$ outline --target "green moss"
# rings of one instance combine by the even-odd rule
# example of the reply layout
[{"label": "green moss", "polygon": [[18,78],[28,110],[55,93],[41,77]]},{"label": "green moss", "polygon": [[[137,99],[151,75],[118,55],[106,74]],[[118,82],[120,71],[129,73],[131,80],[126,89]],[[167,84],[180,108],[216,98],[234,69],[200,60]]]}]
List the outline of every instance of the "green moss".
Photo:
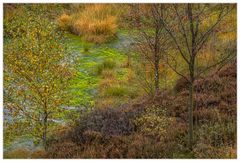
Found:
[{"label": "green moss", "polygon": [[[82,104],[86,105],[90,104],[94,105],[94,99],[97,94],[97,88],[99,84],[99,80],[102,78],[101,75],[95,75],[100,73],[105,69],[117,69],[116,78],[122,78],[126,73],[121,71],[126,71],[122,68],[116,65],[121,64],[126,61],[127,55],[112,47],[108,44],[101,45],[97,45],[83,41],[79,36],[67,33],[66,36],[66,40],[65,44],[70,50],[71,56],[74,60],[74,66],[77,72],[75,76],[71,81],[71,84],[69,88],[69,93],[70,91],[72,97],[69,102],[70,106],[78,106]],[[123,93],[127,93],[125,89],[118,88],[115,90],[108,90],[110,95],[111,94],[114,96],[123,96]]]}]

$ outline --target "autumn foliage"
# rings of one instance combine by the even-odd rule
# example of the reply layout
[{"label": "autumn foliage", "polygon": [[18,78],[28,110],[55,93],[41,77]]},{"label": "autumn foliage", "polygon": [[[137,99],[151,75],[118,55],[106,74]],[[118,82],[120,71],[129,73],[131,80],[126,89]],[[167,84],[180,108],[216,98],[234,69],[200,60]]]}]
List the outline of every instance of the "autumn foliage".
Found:
[{"label": "autumn foliage", "polygon": [[4,4],[4,67],[3,112],[4,158],[9,159],[97,159],[101,158],[114,159],[211,159],[233,159],[237,157],[237,107],[236,12],[236,5],[230,4],[162,4]]}]

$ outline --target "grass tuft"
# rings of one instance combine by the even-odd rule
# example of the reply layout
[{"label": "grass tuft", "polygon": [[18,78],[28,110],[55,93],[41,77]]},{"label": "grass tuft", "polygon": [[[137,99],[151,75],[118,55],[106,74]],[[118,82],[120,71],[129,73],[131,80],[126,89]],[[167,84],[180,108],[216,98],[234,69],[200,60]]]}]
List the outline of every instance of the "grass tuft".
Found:
[{"label": "grass tuft", "polygon": [[117,20],[116,11],[112,5],[97,4],[94,4],[90,5],[86,5],[82,10],[82,8],[77,12],[69,16],[65,14],[61,15],[59,19],[58,20],[58,24],[61,29],[68,30],[73,33],[82,37],[84,40],[98,44],[100,44],[105,43],[112,39],[116,37],[117,25]]},{"label": "grass tuft", "polygon": [[96,70],[98,75],[101,75],[103,71],[103,70],[107,69],[110,70],[115,68],[116,66],[116,62],[111,59],[107,59],[105,60],[100,64],[98,65]]}]

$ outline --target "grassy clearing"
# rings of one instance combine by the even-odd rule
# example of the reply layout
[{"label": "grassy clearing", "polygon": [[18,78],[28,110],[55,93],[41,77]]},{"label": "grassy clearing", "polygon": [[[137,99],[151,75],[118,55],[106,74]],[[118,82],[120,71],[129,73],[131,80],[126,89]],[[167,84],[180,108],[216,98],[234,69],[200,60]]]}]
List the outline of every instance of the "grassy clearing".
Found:
[{"label": "grassy clearing", "polygon": [[[125,67],[119,66],[128,60],[126,54],[117,50],[109,45],[101,45],[101,46],[86,42],[79,37],[71,34],[67,34],[68,47],[70,45],[71,54],[70,58],[75,59],[75,68],[77,71],[75,76],[71,83],[69,90],[74,97],[70,101],[70,106],[88,105],[93,106],[95,105],[94,98],[98,97],[103,102],[106,102],[102,100],[116,100],[120,96],[127,98],[129,93],[130,95],[129,89],[132,89],[127,87],[129,73],[129,69]],[[84,49],[88,45],[88,52]]]},{"label": "grassy clearing", "polygon": [[[114,48],[113,44],[97,45],[84,41],[83,39],[75,35],[71,34],[67,34],[68,46],[70,46],[71,51],[71,58],[75,59],[75,63],[77,72],[76,75],[72,81],[69,89],[74,97],[71,99],[70,104],[72,106],[87,105],[91,106],[110,105],[118,105],[122,103],[127,102],[130,98],[134,98],[138,95],[140,91],[135,88],[134,83],[131,87],[130,84],[134,79],[134,73],[129,67],[123,66],[127,61],[127,56],[122,50]],[[86,46],[89,47],[87,51],[85,50]],[[112,42],[115,44],[118,42]]]}]

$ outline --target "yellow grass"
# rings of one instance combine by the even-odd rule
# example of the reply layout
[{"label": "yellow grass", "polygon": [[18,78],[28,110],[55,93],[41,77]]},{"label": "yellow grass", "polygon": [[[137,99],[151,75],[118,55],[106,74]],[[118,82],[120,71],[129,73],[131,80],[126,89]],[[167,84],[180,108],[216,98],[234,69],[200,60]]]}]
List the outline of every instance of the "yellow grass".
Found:
[{"label": "yellow grass", "polygon": [[80,11],[75,13],[70,16],[63,14],[58,20],[59,27],[66,30],[69,30],[74,33],[78,35],[83,37],[86,41],[97,43],[97,44],[104,43],[115,37],[117,28],[117,16],[116,9],[110,5],[102,4],[90,4],[92,5],[87,5]]},{"label": "yellow grass", "polygon": [[68,30],[70,26],[71,18],[72,17],[68,15],[64,13],[64,14],[61,15],[58,19],[58,24],[60,28],[64,30]]}]

